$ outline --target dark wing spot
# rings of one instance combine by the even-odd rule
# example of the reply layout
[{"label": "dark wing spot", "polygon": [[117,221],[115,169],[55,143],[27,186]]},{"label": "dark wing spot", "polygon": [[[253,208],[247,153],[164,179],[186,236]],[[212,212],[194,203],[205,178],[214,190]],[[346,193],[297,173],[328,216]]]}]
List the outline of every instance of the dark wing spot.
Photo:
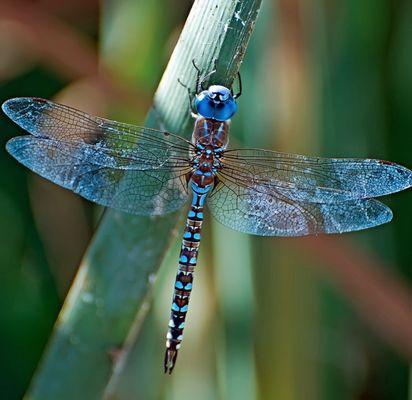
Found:
[{"label": "dark wing spot", "polygon": [[105,136],[104,131],[99,127],[97,127],[93,130],[89,130],[91,131],[84,132],[82,139],[83,139],[84,143],[94,145],[99,143],[103,143],[105,140]]},{"label": "dark wing spot", "polygon": [[33,96],[33,100],[39,103],[48,103],[48,101],[42,98],[34,97]]},{"label": "dark wing spot", "polygon": [[389,161],[384,160],[380,160],[379,163],[385,165],[395,165],[396,163]]}]

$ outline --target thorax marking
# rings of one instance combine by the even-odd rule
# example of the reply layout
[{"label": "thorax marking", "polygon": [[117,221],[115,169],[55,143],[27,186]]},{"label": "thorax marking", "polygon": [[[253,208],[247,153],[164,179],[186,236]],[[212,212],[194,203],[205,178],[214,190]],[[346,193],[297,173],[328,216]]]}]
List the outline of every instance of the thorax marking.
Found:
[{"label": "thorax marking", "polygon": [[228,146],[229,121],[217,121],[199,116],[196,120],[191,142],[196,146],[196,150],[192,151],[192,161],[194,169],[192,179],[197,185],[202,186],[213,184],[215,175],[218,171],[222,168],[220,158],[222,151]]}]

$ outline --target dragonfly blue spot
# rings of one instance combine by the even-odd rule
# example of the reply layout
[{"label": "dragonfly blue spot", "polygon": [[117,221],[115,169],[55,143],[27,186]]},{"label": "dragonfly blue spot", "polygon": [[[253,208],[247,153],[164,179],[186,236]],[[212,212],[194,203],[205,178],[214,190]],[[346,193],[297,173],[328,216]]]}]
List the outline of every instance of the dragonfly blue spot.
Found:
[{"label": "dragonfly blue spot", "polygon": [[197,261],[196,257],[193,257],[191,258],[189,263],[192,264],[196,264]]},{"label": "dragonfly blue spot", "polygon": [[179,311],[180,310],[177,304],[173,302],[172,305],[172,310],[175,311]]},{"label": "dragonfly blue spot", "polygon": [[177,280],[175,284],[175,287],[178,289],[183,289],[183,287],[184,287],[182,282]]},{"label": "dragonfly blue spot", "polygon": [[188,231],[185,232],[183,237],[185,238],[183,239],[190,239],[192,235],[191,232],[186,232]]},{"label": "dragonfly blue spot", "polygon": [[183,263],[187,263],[188,259],[186,255],[182,255],[180,258],[180,262]]},{"label": "dragonfly blue spot", "polygon": [[187,283],[184,288],[186,289],[184,290],[188,290],[188,291],[192,289],[192,283]]},{"label": "dragonfly blue spot", "polygon": [[200,240],[201,236],[200,233],[195,233],[193,236],[194,239],[196,240]]},{"label": "dragonfly blue spot", "polygon": [[194,218],[196,215],[196,213],[194,211],[190,210],[188,214],[189,219],[190,218]]},{"label": "dragonfly blue spot", "polygon": [[182,322],[178,327],[178,329],[184,329],[185,325],[185,322]]},{"label": "dragonfly blue spot", "polygon": [[204,215],[203,212],[198,212],[196,216],[197,216],[198,219],[203,219]]},{"label": "dragonfly blue spot", "polygon": [[187,312],[188,308],[188,306],[186,305],[180,308],[181,313],[182,312]]}]

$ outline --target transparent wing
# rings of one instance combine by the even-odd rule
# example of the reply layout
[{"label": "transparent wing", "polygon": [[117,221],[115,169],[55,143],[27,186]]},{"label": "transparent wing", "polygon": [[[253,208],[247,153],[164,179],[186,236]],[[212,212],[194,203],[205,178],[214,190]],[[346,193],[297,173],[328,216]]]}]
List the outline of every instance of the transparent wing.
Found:
[{"label": "transparent wing", "polygon": [[187,185],[185,176],[191,169],[189,161],[189,152],[190,142],[178,136],[162,131],[120,123],[88,115],[72,108],[41,99],[33,98],[19,98],[10,100],[3,104],[3,109],[10,118],[33,135],[13,138],[7,143],[7,149],[15,158],[34,172],[101,205],[113,207],[127,212],[144,215],[157,215],[173,211],[181,207],[187,199]]},{"label": "transparent wing", "polygon": [[208,198],[208,205],[212,215],[221,223],[233,229],[246,233],[264,236],[301,236],[322,233],[340,233],[365,229],[391,221],[392,216],[391,210],[379,201],[371,199],[351,200],[335,203],[315,203],[303,201],[295,201],[283,196],[275,195],[273,191],[266,186],[255,187],[243,186],[237,181],[220,177],[221,180]]},{"label": "transparent wing", "polygon": [[131,125],[92,116],[70,107],[39,98],[15,98],[7,101],[2,105],[3,110],[14,122],[33,135],[37,137],[54,139],[64,143],[68,142],[83,143],[85,149],[89,148],[90,156],[94,157],[95,164],[117,168],[147,170],[154,169],[160,167],[176,167],[188,165],[189,148],[192,144],[188,140],[168,132],[139,126]]},{"label": "transparent wing", "polygon": [[148,170],[116,169],[94,163],[94,159],[90,159],[88,147],[81,143],[65,142],[47,138],[39,138],[31,136],[22,136],[11,139],[7,144],[7,150],[20,162],[33,171],[57,184],[75,192],[88,199],[101,205],[140,215],[158,215],[174,211],[182,206],[188,197],[187,186],[185,175],[186,171],[182,169],[159,168]]},{"label": "transparent wing", "polygon": [[252,188],[257,186],[291,200],[316,203],[330,203],[381,196],[408,188],[412,185],[412,171],[402,166],[390,162],[371,159],[334,159],[310,157],[256,149],[225,150],[223,162],[224,168],[221,173],[230,180],[236,180],[244,186]]}]

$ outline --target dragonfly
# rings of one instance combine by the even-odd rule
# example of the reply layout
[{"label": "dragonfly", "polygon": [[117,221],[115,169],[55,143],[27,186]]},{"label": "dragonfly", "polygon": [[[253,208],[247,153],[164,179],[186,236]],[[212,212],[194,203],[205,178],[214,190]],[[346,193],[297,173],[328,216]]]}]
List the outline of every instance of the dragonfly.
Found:
[{"label": "dragonfly", "polygon": [[237,100],[241,94],[241,83],[239,75],[239,92],[235,94],[232,88],[219,85],[204,86],[206,74],[202,78],[198,69],[195,91],[192,95],[192,113],[195,119],[191,141],[169,131],[127,124],[89,115],[76,109],[44,99],[28,97],[7,100],[1,107],[6,115],[31,135],[13,137],[6,145],[8,152],[21,163],[41,176],[98,204],[138,215],[155,216],[173,212],[183,207],[191,198],[181,246],[166,340],[164,371],[170,374],[175,366],[177,355],[181,345],[197,261],[205,206],[213,217],[229,228],[252,235],[292,237],[324,233],[330,234],[362,230],[390,222],[393,213],[387,206],[374,198],[406,189],[412,186],[412,171],[393,162],[371,159],[311,157],[260,149],[228,149],[230,120],[237,110]]}]

